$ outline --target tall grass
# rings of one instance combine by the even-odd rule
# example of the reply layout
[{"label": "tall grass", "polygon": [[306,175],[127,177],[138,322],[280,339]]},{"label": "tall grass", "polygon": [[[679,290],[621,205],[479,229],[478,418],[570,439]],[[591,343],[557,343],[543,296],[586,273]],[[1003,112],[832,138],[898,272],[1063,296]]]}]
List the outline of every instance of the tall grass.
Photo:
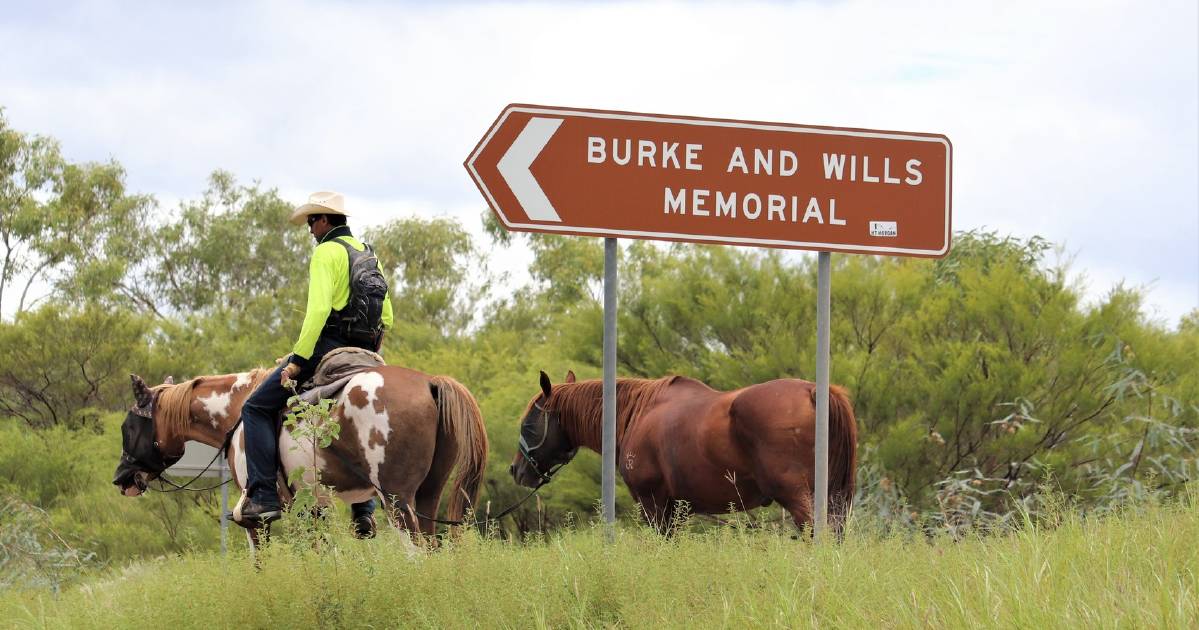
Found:
[{"label": "tall grass", "polygon": [[912,531],[886,534],[854,522],[842,544],[818,544],[792,538],[787,531],[725,527],[664,539],[643,528],[622,528],[615,545],[605,546],[601,531],[587,528],[553,534],[542,542],[522,543],[482,538],[472,532],[436,551],[410,556],[394,533],[367,542],[338,534],[317,553],[313,546],[279,541],[261,554],[259,569],[244,555],[193,554],[134,564],[57,595],[43,591],[11,592],[0,596],[0,617],[19,627],[612,627],[1000,627],[1004,628],[1193,627],[1199,619],[1199,501],[1191,495],[1176,503],[1123,510],[1091,519],[1066,510],[1053,519],[1030,520],[1005,535],[930,538]]}]

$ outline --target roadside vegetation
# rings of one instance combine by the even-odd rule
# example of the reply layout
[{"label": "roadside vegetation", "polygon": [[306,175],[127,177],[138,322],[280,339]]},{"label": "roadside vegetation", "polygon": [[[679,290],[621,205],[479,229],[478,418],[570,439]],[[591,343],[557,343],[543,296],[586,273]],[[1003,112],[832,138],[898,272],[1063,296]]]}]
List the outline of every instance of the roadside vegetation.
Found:
[{"label": "roadside vegetation", "polygon": [[[266,614],[303,624],[334,618],[347,625],[458,625],[474,616],[512,625],[709,621],[728,624],[965,625],[964,619],[1007,626],[1060,618],[1093,627],[1137,613],[1168,627],[1195,610],[1195,555],[1185,544],[1199,529],[1187,484],[1199,476],[1199,310],[1173,323],[1146,317],[1140,287],[1117,286],[1098,301],[1085,302],[1077,275],[1054,244],[982,231],[956,234],[952,253],[941,260],[833,256],[832,380],[850,390],[859,424],[858,534],[830,547],[791,540],[785,517],[776,507],[729,519],[690,519],[681,538],[664,542],[642,531],[626,494],[618,494],[622,543],[606,550],[589,524],[599,489],[599,457],[583,452],[540,495],[512,515],[436,553],[410,561],[386,541],[340,541],[326,558],[281,545],[266,554],[263,574],[254,574],[240,554],[218,556],[217,492],[124,498],[109,483],[120,452],[119,423],[131,401],[128,373],[158,382],[267,366],[289,350],[302,317],[309,238],[284,220],[292,207],[272,189],[217,170],[197,197],[170,208],[126,189],[120,164],[71,163],[53,140],[11,129],[0,113],[0,306],[16,315],[0,319],[0,614],[30,623],[90,625],[103,611],[120,625],[146,625],[149,602],[168,597],[164,624],[190,610],[227,626],[246,595],[228,585],[330,598],[326,612],[309,599],[275,602]],[[494,513],[525,495],[507,476],[521,412],[536,391],[539,369],[558,380],[571,368],[583,379],[600,377],[602,245],[592,238],[508,235],[484,212],[482,240],[454,220],[413,218],[354,228],[375,247],[390,276],[397,323],[382,351],[387,362],[454,377],[472,390],[482,406],[493,451],[478,514]],[[724,390],[779,377],[814,378],[815,264],[804,256],[769,250],[628,242],[621,244],[618,374],[640,378],[685,373]],[[517,250],[532,251],[531,282],[514,289],[487,266]],[[1055,590],[1078,587],[1077,601]]]},{"label": "roadside vegetation", "polygon": [[56,597],[42,590],[0,593],[0,614],[14,627],[160,627],[183,628],[232,627],[770,627],[1003,627],[1068,628],[1089,627],[1183,628],[1192,626],[1199,611],[1199,549],[1192,542],[1199,534],[1199,510],[1191,497],[1170,506],[1147,505],[1088,519],[1071,510],[1054,511],[1052,525],[1030,522],[1005,534],[927,537],[893,529],[888,535],[865,523],[855,523],[841,545],[794,540],[788,531],[739,524],[665,539],[642,527],[621,527],[615,546],[606,546],[600,527],[563,527],[532,543],[482,537],[473,532],[435,552],[410,557],[395,533],[361,542],[342,532],[321,546],[279,542],[263,553],[257,569],[243,551],[226,557],[206,552],[137,562],[108,571]]}]

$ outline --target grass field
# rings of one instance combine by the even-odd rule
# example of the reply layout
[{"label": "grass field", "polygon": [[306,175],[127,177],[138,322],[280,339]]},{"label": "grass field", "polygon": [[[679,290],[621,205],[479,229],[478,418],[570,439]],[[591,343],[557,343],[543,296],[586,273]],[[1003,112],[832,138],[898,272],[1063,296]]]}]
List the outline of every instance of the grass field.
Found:
[{"label": "grass field", "polygon": [[641,528],[621,528],[615,546],[605,546],[602,530],[584,528],[526,544],[483,539],[472,533],[438,551],[409,557],[396,534],[361,542],[339,534],[319,554],[308,544],[279,542],[263,553],[258,571],[244,553],[171,557],[108,571],[56,595],[45,591],[11,591],[0,595],[0,623],[23,627],[220,628],[243,627],[547,627],[1098,628],[1119,627],[1178,628],[1199,627],[1199,505],[1194,497],[1175,505],[1146,507],[1089,521],[1067,511],[1054,526],[1028,525],[1012,533],[956,541],[852,531],[841,545],[794,541],[788,533],[728,527],[665,540]]}]

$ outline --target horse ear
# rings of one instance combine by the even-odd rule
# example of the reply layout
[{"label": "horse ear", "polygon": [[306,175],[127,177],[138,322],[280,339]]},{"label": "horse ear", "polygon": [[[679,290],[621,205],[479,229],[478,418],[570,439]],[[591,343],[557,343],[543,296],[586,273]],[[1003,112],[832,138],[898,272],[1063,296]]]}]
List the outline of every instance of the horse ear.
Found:
[{"label": "horse ear", "polygon": [[564,382],[567,383],[572,383],[576,382],[576,377],[573,370],[568,370]]},{"label": "horse ear", "polygon": [[543,370],[540,373],[540,385],[544,394],[544,396],[548,399],[551,395],[552,388],[550,380],[547,374]]},{"label": "horse ear", "polygon": [[164,384],[175,384],[175,381],[172,375],[168,375],[164,380]]},{"label": "horse ear", "polygon": [[153,397],[152,393],[142,378],[135,374],[130,374],[133,390],[137,406],[143,408],[147,407],[152,403]]}]

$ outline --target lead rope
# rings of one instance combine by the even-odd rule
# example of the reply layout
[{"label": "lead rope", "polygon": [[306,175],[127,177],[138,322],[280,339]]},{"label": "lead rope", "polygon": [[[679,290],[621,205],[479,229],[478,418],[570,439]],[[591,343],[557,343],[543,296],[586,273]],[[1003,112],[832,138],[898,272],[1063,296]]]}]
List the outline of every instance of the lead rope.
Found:
[{"label": "lead rope", "polygon": [[211,469],[212,465],[216,462],[219,457],[226,453],[231,442],[233,434],[240,424],[242,419],[239,419],[227,433],[222,445],[217,451],[213,458],[203,470],[190,480],[182,485],[177,484],[161,476],[157,478],[160,483],[164,483],[174,489],[167,489],[147,487],[148,490],[152,490],[161,493],[169,493],[181,491],[201,492],[216,489],[228,484],[233,480],[231,475],[229,479],[215,485],[203,488],[191,488],[190,486]]}]

